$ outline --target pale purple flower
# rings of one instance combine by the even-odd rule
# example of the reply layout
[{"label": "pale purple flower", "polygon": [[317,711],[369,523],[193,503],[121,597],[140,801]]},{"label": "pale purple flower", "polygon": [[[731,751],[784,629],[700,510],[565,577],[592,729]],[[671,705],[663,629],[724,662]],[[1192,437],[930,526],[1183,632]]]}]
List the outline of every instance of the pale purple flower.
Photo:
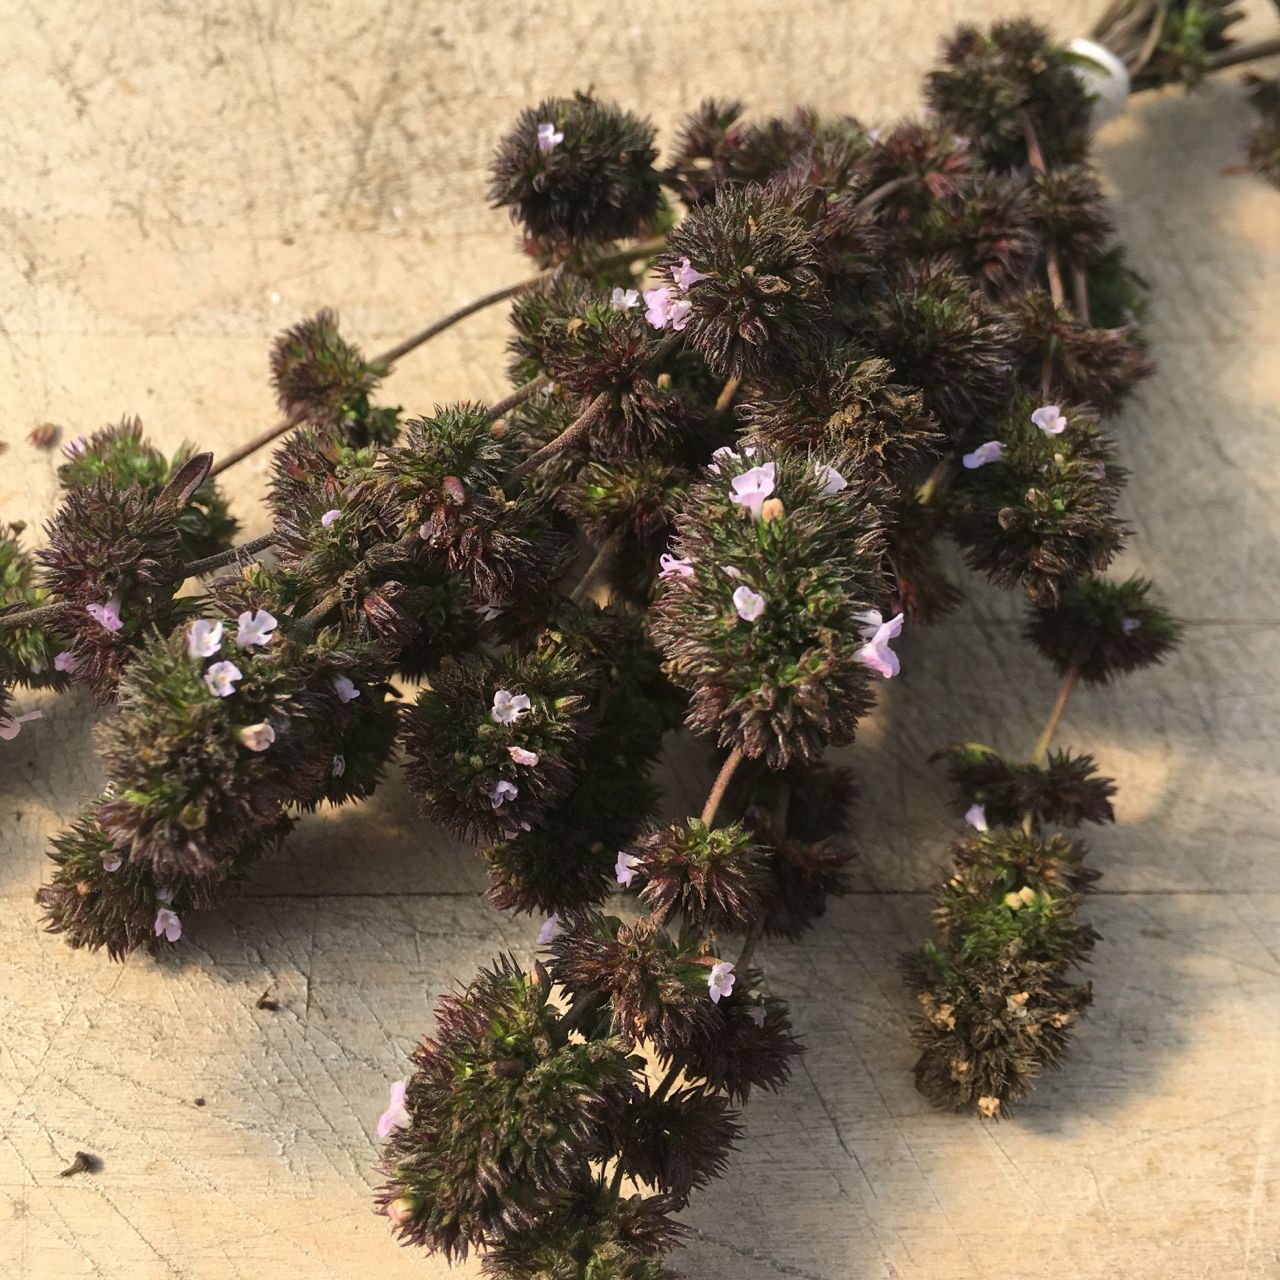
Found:
[{"label": "pale purple flower", "polygon": [[496,723],[506,725],[514,724],[521,716],[531,711],[531,701],[528,695],[521,693],[514,693],[505,689],[499,689],[494,696],[490,718]]},{"label": "pale purple flower", "polygon": [[732,597],[734,606],[740,618],[748,622],[753,622],[759,619],[764,613],[766,609],[766,603],[765,598],[744,584],[735,590]]},{"label": "pale purple flower", "polygon": [[756,452],[756,446],[746,446],[740,454],[728,446],[722,446],[713,451],[712,460],[708,465],[707,469],[714,474],[720,474],[720,464],[741,461],[744,457],[749,458],[754,456]]},{"label": "pale purple flower", "polygon": [[327,528],[340,518],[341,512],[339,509],[330,509],[321,516],[320,521],[323,527]]},{"label": "pale purple flower", "polygon": [[70,650],[61,652],[55,655],[53,666],[57,671],[69,674],[75,671],[80,662]]},{"label": "pale purple flower", "polygon": [[478,606],[478,611],[483,622],[492,622],[501,616],[504,611],[502,607],[490,604],[482,606]]},{"label": "pale purple flower", "polygon": [[102,867],[105,872],[111,873],[117,871],[122,864],[122,859],[119,853],[114,851],[100,853]]},{"label": "pale purple flower", "polygon": [[269,723],[262,722],[257,724],[242,727],[238,732],[238,740],[248,749],[255,752],[262,752],[268,749],[275,741],[275,731]]},{"label": "pale purple flower", "polygon": [[361,692],[347,676],[339,675],[333,679],[333,688],[341,703],[346,704],[361,696]]},{"label": "pale purple flower", "polygon": [[564,141],[564,133],[556,129],[555,124],[551,122],[540,122],[537,127],[537,143],[540,151],[545,154],[549,152]]},{"label": "pale purple flower", "polygon": [[900,635],[905,617],[900,613],[885,623],[878,610],[872,609],[858,615],[864,624],[862,633],[865,643],[856,654],[858,660],[887,678],[891,678],[900,672],[899,657],[889,648],[889,642]]},{"label": "pale purple flower", "polygon": [[223,635],[223,622],[200,618],[194,621],[191,626],[188,637],[188,652],[193,657],[205,658],[215,655],[219,650]]},{"label": "pale purple flower", "polygon": [[624,289],[619,286],[615,286],[612,291],[611,298],[611,305],[616,309],[624,311],[634,309],[640,305],[640,292],[635,289]]},{"label": "pale purple flower", "polygon": [[23,724],[43,718],[43,711],[37,710],[15,717],[7,717],[0,720],[0,740],[11,741],[19,735]]},{"label": "pale purple flower", "polygon": [[62,445],[61,453],[71,461],[88,453],[88,445],[85,435],[80,435]]},{"label": "pale purple flower", "polygon": [[405,1098],[408,1080],[395,1081],[389,1088],[389,1106],[380,1117],[376,1127],[377,1136],[381,1139],[387,1138],[393,1130],[408,1127],[411,1122],[411,1117],[405,1105]]},{"label": "pale purple flower", "polygon": [[92,603],[86,606],[86,612],[110,632],[119,632],[124,627],[119,611],[119,601],[117,597],[112,597],[102,604]]},{"label": "pale purple flower", "polygon": [[536,766],[539,762],[539,754],[521,747],[513,745],[507,748],[510,757],[515,764],[529,767]]},{"label": "pale purple flower", "polygon": [[985,812],[985,806],[979,803],[975,803],[968,808],[964,815],[965,822],[979,832],[987,832],[989,828]]},{"label": "pale purple flower", "polygon": [[1123,634],[1128,635],[1133,633],[1141,627],[1141,622],[1137,619],[1127,616],[1122,618],[1121,625]]},{"label": "pale purple flower", "polygon": [[615,865],[615,873],[617,881],[622,887],[630,887],[635,876],[638,858],[625,852],[619,852]]},{"label": "pale purple flower", "polygon": [[276,618],[266,610],[244,611],[238,617],[237,643],[242,649],[252,645],[265,646],[271,642],[278,624]]},{"label": "pale purple flower", "polygon": [[763,1028],[766,1020],[766,1011],[763,1005],[754,1005],[748,1011],[748,1015],[752,1022],[759,1028]]},{"label": "pale purple flower", "polygon": [[542,924],[537,935],[537,945],[544,945],[550,942],[558,931],[560,919],[558,913],[553,913]]},{"label": "pale purple flower", "polygon": [[671,268],[671,275],[675,284],[682,290],[686,291],[695,283],[705,277],[705,273],[701,273],[691,267],[689,257],[682,257],[680,264],[676,267]]},{"label": "pale purple flower", "polygon": [[677,332],[681,332],[685,329],[692,312],[692,304],[685,300],[679,300],[670,304],[668,311],[672,329]]},{"label": "pale purple flower", "polygon": [[692,561],[677,558],[667,553],[660,555],[660,575],[661,579],[682,578],[690,578],[696,575]]},{"label": "pale purple flower", "polygon": [[976,469],[993,462],[999,461],[1004,452],[1005,446],[1000,441],[989,441],[980,445],[973,451],[962,456],[962,465],[967,469]]},{"label": "pale purple flower", "polygon": [[842,491],[848,487],[848,482],[835,467],[825,464],[816,464],[815,470],[819,483],[823,486],[822,490],[823,496],[832,496]]},{"label": "pale purple flower", "polygon": [[669,322],[669,308],[673,291],[668,285],[653,289],[644,291],[643,298],[646,308],[645,319],[655,329],[665,329]]},{"label": "pale purple flower", "polygon": [[764,502],[774,490],[776,478],[776,463],[771,462],[751,468],[731,480],[731,502],[747,508],[755,519],[761,519],[761,509]]},{"label": "pale purple flower", "polygon": [[430,541],[432,537],[432,530],[429,523],[425,522],[419,526],[418,533],[419,538],[424,541]]},{"label": "pale purple flower", "polygon": [[335,754],[332,761],[331,771],[334,778],[340,778],[344,775],[346,768],[346,763],[344,755],[340,754]]},{"label": "pale purple flower", "polygon": [[708,979],[708,987],[711,1001],[718,1004],[721,998],[731,995],[736,981],[733,962],[720,962],[713,964]]},{"label": "pale purple flower", "polygon": [[204,680],[211,693],[218,697],[228,697],[236,692],[234,682],[243,678],[243,674],[234,663],[225,660],[212,664],[204,673]]},{"label": "pale purple flower", "polygon": [[516,785],[505,779],[498,779],[490,789],[488,794],[493,808],[498,809],[508,800],[515,800],[519,794]]},{"label": "pale purple flower", "polygon": [[1061,414],[1059,406],[1055,405],[1047,405],[1039,408],[1031,414],[1031,422],[1048,435],[1054,436],[1059,435],[1065,430],[1068,424],[1067,418]]},{"label": "pale purple flower", "polygon": [[1106,468],[1104,462],[1097,461],[1086,465],[1086,471],[1094,479],[1101,480],[1105,478],[1106,474]]},{"label": "pale purple flower", "polygon": [[162,907],[157,910],[154,925],[154,933],[158,937],[163,935],[170,943],[175,943],[180,939],[182,931],[180,918],[176,912],[167,907]]}]

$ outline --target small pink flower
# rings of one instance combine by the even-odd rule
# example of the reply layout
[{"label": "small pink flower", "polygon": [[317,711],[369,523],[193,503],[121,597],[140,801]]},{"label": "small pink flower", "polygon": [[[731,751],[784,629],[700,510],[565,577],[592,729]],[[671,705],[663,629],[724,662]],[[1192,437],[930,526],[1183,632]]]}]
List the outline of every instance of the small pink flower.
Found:
[{"label": "small pink flower", "polygon": [[827,496],[832,496],[842,491],[848,487],[848,482],[835,467],[825,464],[816,464],[815,471],[819,482],[822,486],[822,495]]},{"label": "small pink flower", "polygon": [[766,609],[766,599],[746,585],[742,585],[735,590],[732,597],[734,606],[740,618],[748,622],[753,622],[759,619],[764,613]]},{"label": "small pink flower", "polygon": [[531,710],[531,701],[527,694],[514,693],[505,689],[499,689],[494,696],[491,712],[491,718],[496,724],[511,725]]},{"label": "small pink flower", "polygon": [[612,291],[610,300],[613,308],[624,311],[634,309],[640,305],[640,292],[635,289],[624,289],[619,286],[615,286]]},{"label": "small pink flower", "polygon": [[752,1022],[759,1028],[763,1028],[766,1020],[766,1010],[763,1005],[754,1005],[748,1011],[748,1015]]},{"label": "small pink flower", "polygon": [[712,966],[708,979],[708,987],[711,1001],[718,1004],[721,998],[731,995],[735,984],[734,964],[730,962],[717,962]]},{"label": "small pink flower", "polygon": [[669,309],[673,291],[668,285],[644,291],[643,298],[646,308],[645,319],[655,329],[665,329],[670,321]]},{"label": "small pink flower", "polygon": [[987,832],[989,828],[985,812],[985,806],[976,802],[968,808],[964,815],[965,822],[979,832]]},{"label": "small pink flower", "polygon": [[1005,446],[1000,441],[989,441],[980,445],[973,451],[962,456],[962,465],[967,469],[976,469],[993,462],[999,461],[1004,452]]},{"label": "small pink flower", "polygon": [[408,1080],[400,1080],[390,1086],[388,1107],[380,1117],[376,1127],[377,1136],[381,1139],[387,1138],[393,1130],[408,1127],[411,1122],[411,1116],[406,1107],[405,1100]]},{"label": "small pink flower", "polygon": [[53,666],[57,671],[69,674],[74,672],[79,665],[79,661],[70,650],[61,652],[55,655]]},{"label": "small pink flower", "polygon": [[560,919],[558,913],[553,913],[542,924],[537,935],[537,945],[544,945],[550,942],[558,931]]},{"label": "small pink flower", "polygon": [[761,509],[764,502],[774,490],[776,479],[776,463],[771,462],[751,468],[731,480],[732,495],[730,499],[733,503],[745,507],[756,520],[761,519]]},{"label": "small pink flower", "polygon": [[1141,628],[1141,622],[1137,619],[1127,616],[1122,618],[1121,625],[1123,634],[1128,635]]},{"label": "small pink flower", "polygon": [[519,794],[518,789],[513,783],[505,779],[500,779],[493,784],[488,794],[493,808],[498,810],[507,800],[515,800]]},{"label": "small pink flower", "polygon": [[340,518],[341,513],[339,509],[330,509],[321,516],[320,521],[323,527],[327,528]]},{"label": "small pink flower", "polygon": [[112,597],[102,604],[92,603],[86,606],[86,612],[110,632],[119,632],[124,627],[119,611],[119,601],[117,597]]},{"label": "small pink flower", "polygon": [[345,774],[346,768],[346,763],[344,755],[340,754],[335,754],[332,761],[331,771],[334,778],[340,778]]},{"label": "small pink flower", "polygon": [[541,122],[537,127],[537,143],[540,151],[545,154],[549,152],[564,141],[564,133],[557,130],[553,122]]},{"label": "small pink flower", "polygon": [[900,667],[898,656],[889,648],[889,642],[900,635],[905,617],[900,613],[886,623],[877,609],[872,609],[858,615],[864,624],[862,633],[865,643],[857,653],[857,659],[888,679],[899,673]]},{"label": "small pink flower", "polygon": [[514,763],[528,767],[536,766],[540,760],[539,754],[514,745],[507,748],[510,757]]},{"label": "small pink flower", "polygon": [[188,637],[188,652],[193,657],[203,658],[212,656],[219,651],[223,635],[223,622],[200,618],[192,622]]},{"label": "small pink flower", "polygon": [[696,575],[692,561],[679,559],[667,553],[660,555],[660,575],[661,579],[682,578],[691,578]]},{"label": "small pink flower", "polygon": [[235,682],[243,678],[243,674],[234,663],[225,660],[212,664],[204,673],[204,680],[211,693],[218,697],[228,697],[236,692]]},{"label": "small pink flower", "polygon": [[1094,479],[1101,480],[1105,478],[1106,474],[1106,468],[1104,462],[1097,461],[1086,465],[1086,471]]},{"label": "small pink flower", "polygon": [[62,446],[61,453],[67,458],[72,461],[88,452],[88,445],[85,435],[79,435]]},{"label": "small pink flower", "polygon": [[333,688],[341,703],[346,704],[361,696],[361,692],[347,676],[339,675],[333,679]]},{"label": "small pink flower", "polygon": [[1030,420],[1047,435],[1055,436],[1061,434],[1067,427],[1068,421],[1057,405],[1046,405],[1033,412]]},{"label": "small pink flower", "polygon": [[275,731],[267,721],[256,724],[242,727],[238,732],[238,740],[248,749],[255,752],[262,752],[268,749],[275,741]]},{"label": "small pink flower", "polygon": [[693,284],[702,279],[706,278],[705,274],[691,268],[689,257],[682,257],[680,264],[676,267],[671,268],[671,275],[675,284],[683,291],[687,291]]},{"label": "small pink flower", "polygon": [[692,304],[686,300],[677,300],[668,305],[668,315],[672,331],[681,332],[685,329],[692,311]]},{"label": "small pink flower", "polygon": [[622,887],[630,887],[636,874],[636,869],[639,859],[635,856],[624,852],[619,852],[615,865],[615,873],[617,881]]},{"label": "small pink flower", "polygon": [[264,646],[271,642],[278,624],[277,619],[266,610],[244,611],[238,617],[237,643],[242,649],[253,645]]},{"label": "small pink flower", "polygon": [[43,711],[37,710],[15,717],[7,717],[0,720],[0,740],[11,741],[19,735],[23,724],[43,718]]},{"label": "small pink flower", "polygon": [[105,872],[112,873],[118,870],[122,864],[122,859],[119,853],[114,851],[100,853],[102,867]]},{"label": "small pink flower", "polygon": [[163,935],[170,943],[175,943],[180,939],[182,931],[180,916],[169,907],[162,907],[157,910],[154,925],[154,933],[158,937]]}]

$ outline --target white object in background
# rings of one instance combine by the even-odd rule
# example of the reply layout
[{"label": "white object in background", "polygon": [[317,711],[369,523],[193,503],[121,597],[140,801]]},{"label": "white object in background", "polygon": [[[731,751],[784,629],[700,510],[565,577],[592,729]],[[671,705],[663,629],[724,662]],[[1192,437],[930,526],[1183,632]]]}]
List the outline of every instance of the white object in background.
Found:
[{"label": "white object in background", "polygon": [[1096,95],[1093,111],[1093,122],[1095,129],[1118,117],[1124,110],[1130,90],[1130,75],[1124,63],[1107,48],[1087,38],[1078,37],[1071,40],[1066,48],[1088,62],[1084,64],[1074,64],[1073,70],[1085,89]]}]

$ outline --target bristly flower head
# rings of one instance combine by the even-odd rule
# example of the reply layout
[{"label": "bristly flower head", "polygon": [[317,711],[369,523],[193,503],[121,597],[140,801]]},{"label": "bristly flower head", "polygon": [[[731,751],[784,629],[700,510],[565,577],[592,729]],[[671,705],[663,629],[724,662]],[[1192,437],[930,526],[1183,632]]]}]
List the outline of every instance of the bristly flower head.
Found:
[{"label": "bristly flower head", "polygon": [[44,567],[43,584],[54,598],[68,605],[57,625],[69,640],[70,664],[65,667],[73,682],[93,689],[100,703],[110,699],[131,655],[132,649],[153,626],[164,635],[182,620],[192,603],[174,598],[183,576],[181,543],[175,517],[185,505],[183,495],[163,491],[158,498],[149,497],[139,485],[121,491],[105,480],[67,490],[63,502],[47,529],[49,546],[37,553]]},{"label": "bristly flower head", "polygon": [[1082,865],[1084,847],[1061,836],[1045,837],[1010,827],[970,836],[957,850],[958,871],[941,892],[935,916],[943,942],[903,959],[904,973],[917,992],[922,1014],[915,1036],[923,1053],[916,1067],[917,1087],[938,1106],[976,1109],[992,1118],[1028,1092],[1043,1069],[1057,1064],[1065,1050],[1072,1024],[1090,1000],[1089,987],[1068,983],[1064,975],[1086,958],[1098,935],[1075,918],[1083,893],[1095,876]]},{"label": "bristly flower head", "polygon": [[[558,250],[634,236],[648,227],[657,213],[661,191],[655,164],[654,128],[647,120],[579,92],[574,98],[551,98],[522,113],[514,130],[501,141],[494,157],[490,198],[495,205],[508,207],[539,251]],[[544,144],[559,135],[553,146]]]},{"label": "bristly flower head", "polygon": [[1014,332],[973,284],[957,270],[955,262],[944,258],[908,264],[891,280],[888,294],[867,312],[859,327],[862,344],[891,363],[898,380],[922,389],[926,408],[937,417],[943,429],[956,438],[972,423],[996,412],[1009,396],[1017,353]]},{"label": "bristly flower head", "polygon": [[[170,460],[144,438],[140,419],[126,416],[116,425],[100,429],[87,440],[81,437],[63,450],[68,460],[58,467],[58,481],[64,489],[82,488],[97,482],[108,482],[119,490],[137,486],[153,499],[157,497],[196,451],[189,445],[183,445]],[[184,559],[199,559],[219,553],[231,546],[238,524],[230,515],[226,498],[212,480],[206,479],[191,493],[185,506],[175,516]]]},{"label": "bristly flower head", "polygon": [[1066,261],[1081,267],[1091,266],[1103,256],[1114,230],[1104,195],[1094,173],[1082,164],[1054,168],[1033,175],[1033,192],[1035,216],[1046,244],[1055,248]]},{"label": "bristly flower head", "polygon": [[1074,72],[1072,54],[1050,42],[1048,32],[1028,20],[1015,20],[993,24],[988,35],[966,24],[943,44],[944,66],[927,75],[927,101],[944,124],[973,139],[987,161],[996,169],[1012,169],[1026,162],[1023,115],[1031,120],[1049,166],[1078,162],[1088,147],[1091,101]]},{"label": "bristly flower head", "polygon": [[299,323],[276,339],[271,356],[271,374],[281,411],[299,421],[340,434],[347,445],[362,446],[373,442],[390,443],[397,433],[396,409],[373,409],[370,400],[386,370],[369,363],[358,347],[342,338],[338,331],[338,316],[333,310],[325,309]]},{"label": "bristly flower head", "polygon": [[1032,611],[1024,633],[1062,676],[1073,669],[1089,684],[1105,684],[1114,677],[1160,661],[1179,643],[1181,628],[1165,609],[1148,599],[1152,583],[1137,576],[1121,582],[1091,575],[1075,583],[1053,603]]},{"label": "bristly flower head", "polygon": [[1064,416],[1068,424],[1058,433],[1049,435],[1033,417],[1051,420],[1026,396],[1014,400],[1000,429],[1003,448],[997,461],[959,471],[949,501],[950,528],[974,568],[985,571],[996,585],[1009,588],[1021,582],[1031,599],[1049,603],[1077,577],[1105,567],[1121,547],[1125,530],[1114,511],[1124,473],[1113,462],[1112,447],[1090,412],[1071,408],[1054,414],[1050,426]]},{"label": "bristly flower head", "polygon": [[[1006,759],[1001,753],[975,742],[948,747],[931,758],[947,760],[949,774],[956,790],[952,808],[980,832],[998,826],[1017,826],[1029,813],[1033,826],[1054,825],[1073,827],[1087,821],[1097,823],[1115,821],[1111,798],[1116,789],[1111,779],[1099,775],[1092,755],[1073,756],[1069,751],[1051,752],[1043,765]],[[976,808],[981,825],[969,817]]]},{"label": "bristly flower head", "polygon": [[740,823],[713,829],[694,817],[684,823],[667,826],[644,837],[626,857],[628,876],[640,879],[640,896],[648,907],[660,915],[679,909],[686,923],[698,931],[744,931],[757,915],[759,888],[769,854]]},{"label": "bristly flower head", "polygon": [[749,185],[722,191],[714,204],[694,208],[669,236],[667,252],[657,258],[657,271],[668,279],[688,261],[696,277],[684,293],[691,307],[684,332],[715,373],[723,377],[750,377],[795,363],[820,342],[819,328],[830,308],[820,276],[820,253],[816,237],[798,211],[796,199],[781,191]]},{"label": "bristly flower head", "polygon": [[549,1002],[550,984],[543,970],[528,976],[504,956],[494,970],[483,970],[464,992],[443,997],[437,1008],[436,1038],[419,1043],[403,1101],[408,1121],[392,1131],[382,1162],[388,1181],[379,1194],[401,1239],[444,1252],[447,1258],[463,1257],[471,1246],[517,1242],[559,1204],[563,1193],[588,1181],[592,1163],[609,1153],[609,1127],[634,1094],[633,1063],[619,1040],[604,1038],[572,1043],[555,1006]]},{"label": "bristly flower head", "polygon": [[738,413],[754,440],[765,447],[810,450],[824,457],[841,457],[853,464],[848,474],[867,477],[875,473],[896,481],[905,478],[923,460],[936,453],[945,439],[924,407],[923,396],[917,389],[894,382],[892,368],[885,360],[869,357],[859,347],[841,347],[806,363],[792,378],[773,379],[743,400]]},{"label": "bristly flower head", "polygon": [[[52,686],[61,687],[65,677],[75,667],[75,659],[65,649],[64,641],[46,626],[36,625],[0,628],[0,671],[5,671],[7,657],[7,680],[14,684],[36,687]],[[37,585],[37,572],[33,557],[22,547],[20,540],[21,528],[16,526],[0,527],[0,612],[7,608],[24,609],[40,605],[47,601],[47,593]]]},{"label": "bristly flower head", "polygon": [[[867,670],[858,655],[864,643],[862,614],[879,595],[882,545],[877,513],[862,490],[851,487],[829,496],[812,459],[790,455],[765,460],[758,452],[754,459],[722,454],[718,475],[693,489],[679,522],[675,554],[697,566],[695,574],[664,579],[652,623],[654,637],[666,657],[665,670],[692,697],[687,722],[696,732],[715,734],[722,746],[743,749],[749,758],[764,757],[773,769],[816,756],[826,744],[850,742],[858,719],[870,703]],[[735,481],[764,465],[775,468],[770,501],[779,503],[777,519],[757,519],[747,505],[735,502]],[[752,593],[746,614],[739,593],[744,587]]]},{"label": "bristly flower head", "polygon": [[[541,655],[535,652],[522,657],[513,653],[497,661],[477,656],[444,660],[405,718],[406,778],[427,814],[467,837],[487,842],[516,836],[565,794],[573,780],[588,681],[569,655]],[[535,766],[519,764],[511,748],[537,756]]]}]

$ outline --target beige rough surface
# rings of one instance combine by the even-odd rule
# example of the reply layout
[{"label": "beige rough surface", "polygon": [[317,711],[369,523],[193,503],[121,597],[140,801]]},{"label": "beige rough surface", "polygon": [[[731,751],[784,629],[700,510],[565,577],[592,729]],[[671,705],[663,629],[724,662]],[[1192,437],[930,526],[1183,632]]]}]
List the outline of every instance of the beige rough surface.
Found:
[{"label": "beige rough surface", "polygon": [[[979,589],[959,617],[903,642],[903,668],[852,755],[865,783],[860,885],[803,944],[765,946],[760,957],[811,1047],[789,1091],[751,1101],[747,1136],[727,1178],[694,1202],[683,1269],[702,1280],[953,1280],[1262,1278],[1279,1276],[1280,812],[1277,805],[1280,392],[1280,197],[1252,180],[1220,178],[1248,121],[1233,85],[1216,83],[1195,97],[1149,97],[1106,133],[1099,152],[1135,262],[1157,291],[1152,335],[1162,371],[1115,429],[1134,480],[1125,503],[1139,535],[1124,567],[1151,572],[1189,626],[1185,649],[1164,668],[1072,703],[1061,740],[1096,753],[1120,784],[1119,823],[1093,840],[1105,881],[1087,914],[1105,936],[1092,969],[1098,998],[1067,1068],[1002,1126],[933,1113],[913,1090],[896,953],[927,933],[927,887],[942,873],[951,827],[928,752],[959,735],[1025,748],[1052,700],[1052,679],[1017,637],[1015,602]],[[1067,37],[1086,29],[1102,0],[842,0],[459,3],[217,1],[95,6],[13,1],[0,51],[8,119],[0,137],[0,425],[0,514],[37,520],[51,510],[53,461],[24,444],[28,428],[49,419],[77,432],[137,411],[159,442],[229,447],[272,419],[264,356],[271,333],[319,304],[339,304],[350,333],[375,350],[462,301],[523,274],[506,218],[484,208],[484,168],[496,135],[539,95],[587,84],[651,113],[664,130],[704,94],[740,96],[762,112],[804,101],[883,120],[913,108],[938,37],[956,21],[1025,11]],[[534,931],[482,906],[475,855],[417,823],[395,784],[364,809],[307,821],[282,858],[260,869],[243,902],[190,923],[180,954],[114,966],[40,933],[33,901],[47,838],[94,783],[84,701],[47,699],[47,718],[4,747],[0,770],[0,1275],[21,1279],[444,1276],[444,1265],[398,1250],[370,1209],[376,1116],[439,992],[505,945],[527,953]],[[484,314],[405,362],[389,388],[408,409],[496,389],[504,317]],[[236,510],[256,534],[265,459],[232,472]],[[103,1157],[96,1176],[57,1178],[77,1147]],[[267,985],[283,1005],[276,1014],[253,1007]],[[673,806],[697,793],[697,777],[671,789]]]}]

